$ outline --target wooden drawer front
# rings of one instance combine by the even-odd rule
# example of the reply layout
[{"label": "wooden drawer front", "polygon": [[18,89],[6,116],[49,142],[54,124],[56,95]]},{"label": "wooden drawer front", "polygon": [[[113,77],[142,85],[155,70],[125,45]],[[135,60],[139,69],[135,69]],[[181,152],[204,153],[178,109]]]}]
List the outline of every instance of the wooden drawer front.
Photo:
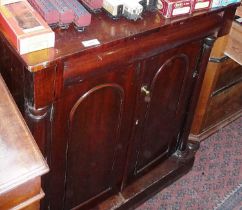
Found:
[{"label": "wooden drawer front", "polygon": [[208,128],[208,127],[217,123],[242,109],[242,82],[239,83],[214,96],[212,97],[209,105],[207,110],[206,117],[203,128]]},{"label": "wooden drawer front", "polygon": [[41,188],[41,182],[40,177],[38,177],[26,182],[19,186],[7,192],[0,195],[0,209],[3,210],[7,210],[24,204],[25,202],[30,200],[40,194]]},{"label": "wooden drawer front", "polygon": [[231,59],[227,59],[227,60],[221,63],[216,64],[214,65],[219,65],[218,68],[218,78],[214,88],[213,95],[214,95],[223,90],[237,83],[242,80],[242,66],[241,66],[237,63]]}]

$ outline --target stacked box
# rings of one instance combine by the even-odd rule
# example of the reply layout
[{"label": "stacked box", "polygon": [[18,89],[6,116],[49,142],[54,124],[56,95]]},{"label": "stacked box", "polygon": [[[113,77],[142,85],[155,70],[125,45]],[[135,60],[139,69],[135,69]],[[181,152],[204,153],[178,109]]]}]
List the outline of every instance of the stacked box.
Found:
[{"label": "stacked box", "polygon": [[211,6],[211,8],[221,7],[222,5],[221,1],[222,3],[222,0],[213,0]]},{"label": "stacked box", "polygon": [[209,9],[211,7],[212,1],[213,0],[191,0],[192,4],[191,14],[192,13],[196,11]]},{"label": "stacked box", "polygon": [[82,4],[83,4],[90,10],[96,12],[94,11],[98,11],[102,8],[103,4],[103,0],[81,0]]},{"label": "stacked box", "polygon": [[164,17],[169,18],[178,16],[188,14],[191,12],[191,1],[189,0],[158,0],[157,5],[157,7],[159,11]]},{"label": "stacked box", "polygon": [[74,13],[74,18],[73,23],[74,23],[76,27],[79,32],[83,31],[85,27],[90,25],[91,23],[91,14],[78,2],[80,1],[74,0],[63,0],[67,5]]},{"label": "stacked box", "polygon": [[28,0],[29,2],[32,6],[42,17],[50,26],[57,26],[59,22],[60,16],[59,12],[57,10],[49,0]]},{"label": "stacked box", "polygon": [[227,6],[227,5],[235,3],[239,3],[241,1],[239,0],[221,0],[221,6]]},{"label": "stacked box", "polygon": [[64,29],[69,27],[69,23],[70,24],[73,22],[74,18],[74,14],[73,10],[71,10],[63,0],[50,0],[50,1],[54,7],[55,7],[59,14],[59,27]]},{"label": "stacked box", "polygon": [[24,54],[35,51],[52,47],[54,47],[55,41],[55,35],[54,33],[47,24],[41,17],[33,8],[27,1],[21,1],[5,5],[0,7],[0,28],[1,32],[5,35],[12,44],[19,52],[20,54]]},{"label": "stacked box", "polygon": [[222,6],[226,6],[233,3],[238,3],[242,1],[240,0],[213,0],[211,6],[211,8],[222,7]]}]

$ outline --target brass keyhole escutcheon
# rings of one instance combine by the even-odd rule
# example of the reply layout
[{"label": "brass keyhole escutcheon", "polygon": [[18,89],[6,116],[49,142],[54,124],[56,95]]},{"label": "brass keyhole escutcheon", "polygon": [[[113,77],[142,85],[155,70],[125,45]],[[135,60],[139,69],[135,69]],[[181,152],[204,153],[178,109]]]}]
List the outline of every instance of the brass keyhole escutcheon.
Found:
[{"label": "brass keyhole escutcheon", "polygon": [[144,102],[148,102],[146,103],[150,102],[151,98],[150,97],[150,91],[148,89],[147,85],[145,85],[141,87],[141,91],[145,96],[144,100],[146,101]]}]

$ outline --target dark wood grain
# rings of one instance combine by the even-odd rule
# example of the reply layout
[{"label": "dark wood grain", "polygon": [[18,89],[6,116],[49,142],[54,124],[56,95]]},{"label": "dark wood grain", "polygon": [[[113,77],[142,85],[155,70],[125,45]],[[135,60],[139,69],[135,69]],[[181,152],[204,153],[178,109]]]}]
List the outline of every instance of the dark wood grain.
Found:
[{"label": "dark wood grain", "polygon": [[208,108],[206,113],[205,118],[204,128],[208,128],[212,126],[213,125],[218,123],[224,119],[228,118],[231,115],[240,111],[242,107],[242,82],[240,82],[220,92],[213,97],[212,97]]},{"label": "dark wood grain", "polygon": [[143,86],[150,92],[148,95],[141,91],[139,98],[140,109],[138,114],[139,118],[138,128],[135,149],[133,152],[137,157],[133,171],[134,175],[137,175],[151,166],[160,161],[163,157],[168,155],[176,150],[178,135],[180,131],[181,124],[184,118],[184,107],[186,107],[190,98],[188,93],[192,90],[191,85],[193,79],[192,76],[196,67],[196,63],[200,55],[201,42],[194,42],[187,46],[182,46],[168,51],[164,54],[152,57],[152,58],[144,62],[143,68],[144,72]]},{"label": "dark wood grain", "polygon": [[[214,36],[232,21],[230,17],[238,4],[227,7],[172,19],[165,19],[157,12],[144,14],[144,18],[135,22],[122,19],[114,21],[102,13],[94,16],[91,26],[83,33],[79,33],[71,27],[67,31],[56,30],[56,47],[20,56],[9,43],[6,37],[2,36],[1,41],[2,48],[0,62],[2,72],[10,89],[19,105],[32,132],[51,169],[50,173],[44,178],[44,185],[46,196],[42,209],[58,210],[75,208],[80,209],[89,209],[95,207],[100,209],[119,208],[128,208],[136,205],[186,172],[192,167],[195,151],[187,146],[187,142],[193,116],[212,45],[214,40]],[[96,38],[100,41],[100,45],[85,48],[81,42]],[[16,71],[11,71],[13,59],[18,63]],[[19,74],[21,79],[18,83],[12,84]]]},{"label": "dark wood grain", "polygon": [[[71,109],[69,116],[68,144],[66,192],[66,201],[68,209],[87,200],[100,195],[116,188],[115,185],[120,184],[120,176],[122,173],[123,164],[121,160],[124,159],[126,152],[128,135],[124,135],[130,131],[123,128],[127,126],[124,123],[130,124],[131,116],[127,116],[127,109],[133,92],[132,87],[132,81],[130,79],[134,73],[134,68],[130,66],[130,70],[121,67],[119,73],[115,75],[110,75],[106,78],[99,80],[99,85],[88,88],[88,91],[83,93]],[[76,165],[76,162],[81,165],[79,169]],[[84,83],[79,89],[84,89]],[[90,84],[92,80],[89,80],[87,88]],[[82,181],[79,177],[83,177]]]},{"label": "dark wood grain", "polygon": [[220,68],[220,75],[216,82],[215,87],[213,91],[213,95],[215,95],[224,90],[228,88],[233,86],[242,81],[242,66],[237,63],[231,59],[229,59],[224,62],[223,62],[219,68]]}]

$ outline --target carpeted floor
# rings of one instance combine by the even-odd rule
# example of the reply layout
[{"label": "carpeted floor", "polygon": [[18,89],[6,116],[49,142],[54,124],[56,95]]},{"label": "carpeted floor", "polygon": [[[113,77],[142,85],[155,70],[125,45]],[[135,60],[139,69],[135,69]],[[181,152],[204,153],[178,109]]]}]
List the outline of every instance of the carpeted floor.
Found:
[{"label": "carpeted floor", "polygon": [[208,210],[212,209],[221,210],[242,210],[242,117],[241,117],[229,125],[223,128],[209,138],[202,142],[199,150],[196,155],[196,158],[193,169],[186,175],[153,197],[136,209],[139,210]]}]

